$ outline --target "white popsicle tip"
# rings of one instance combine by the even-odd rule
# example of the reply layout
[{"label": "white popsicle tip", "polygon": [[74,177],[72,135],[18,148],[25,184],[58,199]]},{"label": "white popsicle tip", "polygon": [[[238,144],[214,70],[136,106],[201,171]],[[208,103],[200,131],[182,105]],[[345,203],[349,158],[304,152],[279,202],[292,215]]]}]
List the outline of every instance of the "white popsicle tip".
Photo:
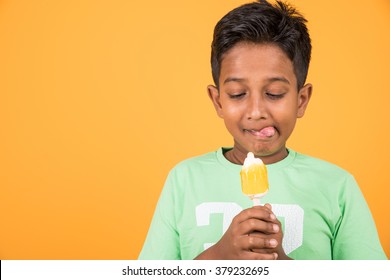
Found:
[{"label": "white popsicle tip", "polygon": [[247,156],[244,161],[243,168],[248,167],[252,164],[263,164],[262,160],[259,158],[255,158],[254,154],[252,152],[248,152]]}]

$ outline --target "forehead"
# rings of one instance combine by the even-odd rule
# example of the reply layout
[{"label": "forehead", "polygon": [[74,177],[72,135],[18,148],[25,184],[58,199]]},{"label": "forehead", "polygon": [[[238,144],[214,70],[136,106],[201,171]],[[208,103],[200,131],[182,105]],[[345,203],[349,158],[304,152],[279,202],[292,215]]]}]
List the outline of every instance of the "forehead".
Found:
[{"label": "forehead", "polygon": [[244,42],[236,45],[227,52],[226,52],[222,58],[220,73],[220,84],[223,84],[226,79],[234,78],[255,81],[253,80],[259,81],[276,77],[282,77],[288,80],[292,85],[296,85],[296,78],[292,62],[279,46],[272,44],[262,44],[248,43]]}]

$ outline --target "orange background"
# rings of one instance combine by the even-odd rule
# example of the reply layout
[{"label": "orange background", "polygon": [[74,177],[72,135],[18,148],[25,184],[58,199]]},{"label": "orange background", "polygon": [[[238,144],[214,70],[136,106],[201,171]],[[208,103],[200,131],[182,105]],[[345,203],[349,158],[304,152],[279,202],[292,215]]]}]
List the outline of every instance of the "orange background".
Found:
[{"label": "orange background", "polygon": [[[248,1],[226,0],[178,1],[76,0],[51,1],[47,0],[25,1],[0,0],[0,259],[136,259],[141,248],[160,192],[168,171],[180,160],[231,145],[232,141],[207,97],[206,86],[212,82],[209,63],[210,46],[214,24],[230,9]],[[308,79],[314,86],[314,94],[305,118],[300,120],[288,146],[295,150],[333,162],[354,174],[373,213],[384,249],[390,256],[390,228],[388,216],[390,211],[390,188],[388,178],[390,105],[389,77],[390,55],[390,0],[324,1],[298,0],[293,2],[308,19],[313,42],[312,62]]]}]

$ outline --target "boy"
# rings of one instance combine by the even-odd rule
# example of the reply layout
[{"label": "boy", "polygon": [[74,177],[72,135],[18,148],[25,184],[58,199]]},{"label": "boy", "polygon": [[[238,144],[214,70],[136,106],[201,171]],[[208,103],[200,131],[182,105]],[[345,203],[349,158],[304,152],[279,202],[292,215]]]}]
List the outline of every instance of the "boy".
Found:
[{"label": "boy", "polygon": [[[234,139],[234,147],[226,148],[181,162],[170,172],[158,203],[140,259],[360,259],[386,259],[372,217],[364,199],[353,177],[345,171],[329,163],[300,154],[286,147],[286,142],[294,128],[297,118],[303,117],[312,93],[312,84],[305,84],[311,53],[311,44],[304,18],[293,8],[278,1],[274,6],[262,0],[236,8],[223,17],[215,27],[211,56],[212,72],[215,86],[208,86],[208,93],[219,117],[223,118],[226,127]],[[249,199],[241,193],[239,171],[248,152],[252,152],[267,165],[271,189],[262,201],[266,205],[252,207]]]}]

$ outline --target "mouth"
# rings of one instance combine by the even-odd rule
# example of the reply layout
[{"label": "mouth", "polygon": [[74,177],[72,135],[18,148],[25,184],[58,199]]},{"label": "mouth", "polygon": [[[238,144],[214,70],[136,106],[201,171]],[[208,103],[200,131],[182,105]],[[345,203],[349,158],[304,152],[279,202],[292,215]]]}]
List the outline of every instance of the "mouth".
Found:
[{"label": "mouth", "polygon": [[267,139],[268,139],[274,136],[276,132],[276,128],[272,126],[268,126],[260,129],[244,129],[244,132],[246,132],[258,138]]}]

